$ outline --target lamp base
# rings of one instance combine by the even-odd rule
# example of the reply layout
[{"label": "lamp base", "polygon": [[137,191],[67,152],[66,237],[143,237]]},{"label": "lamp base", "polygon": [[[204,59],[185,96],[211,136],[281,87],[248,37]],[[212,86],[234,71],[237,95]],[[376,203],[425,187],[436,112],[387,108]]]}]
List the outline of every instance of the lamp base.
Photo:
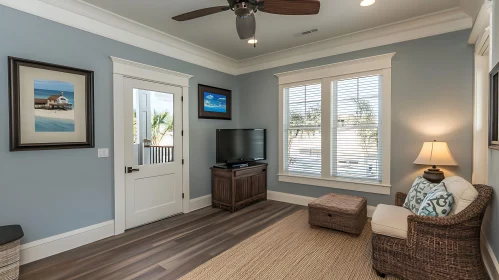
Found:
[{"label": "lamp base", "polygon": [[444,172],[440,171],[441,170],[435,167],[437,166],[433,166],[433,168],[431,168],[425,171],[424,172],[423,178],[433,183],[439,183],[445,179]]}]

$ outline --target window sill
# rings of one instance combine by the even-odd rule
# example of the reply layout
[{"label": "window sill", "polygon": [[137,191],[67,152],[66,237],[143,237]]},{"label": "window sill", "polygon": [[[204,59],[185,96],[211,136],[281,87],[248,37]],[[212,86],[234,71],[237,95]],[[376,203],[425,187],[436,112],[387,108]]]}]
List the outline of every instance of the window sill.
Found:
[{"label": "window sill", "polygon": [[331,178],[310,177],[301,175],[283,174],[278,174],[278,179],[280,182],[284,182],[317,186],[338,189],[350,190],[355,191],[388,195],[390,195],[391,185],[386,184],[352,180],[331,177]]},{"label": "window sill", "polygon": [[499,150],[499,145],[497,144],[493,144],[489,146],[489,149],[495,150]]}]

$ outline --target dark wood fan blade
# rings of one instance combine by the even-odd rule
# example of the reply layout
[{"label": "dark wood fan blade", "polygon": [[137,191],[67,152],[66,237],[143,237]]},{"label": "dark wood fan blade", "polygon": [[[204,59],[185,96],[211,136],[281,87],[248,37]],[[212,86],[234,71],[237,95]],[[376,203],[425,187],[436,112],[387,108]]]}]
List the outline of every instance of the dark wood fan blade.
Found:
[{"label": "dark wood fan blade", "polygon": [[250,38],[254,37],[256,30],[256,22],[255,15],[252,13],[251,15],[246,17],[247,18],[241,18],[237,17],[236,20],[236,26],[238,34],[241,40],[249,39]]},{"label": "dark wood fan blade", "polygon": [[190,12],[173,17],[172,19],[178,21],[183,21],[190,20],[201,17],[229,10],[230,8],[227,6],[216,6],[218,7],[214,7],[206,8]]},{"label": "dark wood fan blade", "polygon": [[259,2],[260,7],[259,10],[260,11],[268,13],[284,15],[314,15],[319,13],[320,9],[320,1],[316,0],[265,0]]}]

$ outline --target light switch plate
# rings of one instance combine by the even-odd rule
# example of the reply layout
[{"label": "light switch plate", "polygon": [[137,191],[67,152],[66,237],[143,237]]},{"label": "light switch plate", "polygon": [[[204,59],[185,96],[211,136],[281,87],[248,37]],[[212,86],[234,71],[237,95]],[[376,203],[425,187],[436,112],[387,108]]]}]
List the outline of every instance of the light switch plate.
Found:
[{"label": "light switch plate", "polygon": [[98,149],[98,157],[101,158],[105,158],[109,157],[109,149],[107,148],[102,148]]}]

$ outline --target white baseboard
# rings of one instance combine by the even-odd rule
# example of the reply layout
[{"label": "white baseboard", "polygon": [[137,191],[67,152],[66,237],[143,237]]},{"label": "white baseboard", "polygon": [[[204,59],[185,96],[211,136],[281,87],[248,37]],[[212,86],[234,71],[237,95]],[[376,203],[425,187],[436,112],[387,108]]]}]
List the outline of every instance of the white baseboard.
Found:
[{"label": "white baseboard", "polygon": [[[284,193],[272,191],[268,191],[267,194],[269,200],[279,201],[294,204],[306,206],[312,201],[317,198]],[[211,199],[211,195],[207,195],[190,200],[190,211],[194,211],[206,207],[211,206],[212,202]],[[368,217],[372,217],[373,212],[377,208],[374,206],[367,206],[367,213]]]},{"label": "white baseboard", "polygon": [[[269,200],[279,201],[288,203],[293,204],[306,206],[312,201],[316,199],[315,197],[310,197],[291,194],[281,192],[269,191],[268,190],[267,195]],[[211,199],[211,195],[207,195],[190,200],[190,211],[194,211],[202,208],[210,206],[212,203]],[[377,208],[374,206],[367,206],[367,213],[368,217],[372,217],[373,212]]]},{"label": "white baseboard", "polygon": [[267,199],[272,200],[279,201],[294,204],[305,206],[306,206],[316,198],[291,194],[280,192],[271,191],[267,191]]},{"label": "white baseboard", "polygon": [[207,207],[212,205],[212,200],[211,195],[207,195],[193,199],[190,200],[190,210],[191,212],[199,209]]},{"label": "white baseboard", "polygon": [[481,240],[481,247],[482,257],[484,261],[485,265],[492,280],[499,280],[499,264],[497,259],[486,237],[482,231]]},{"label": "white baseboard", "polygon": [[[311,202],[317,198],[313,197],[310,197],[291,194],[281,192],[269,191],[267,192],[268,198],[269,200],[273,200],[278,201],[294,204],[306,206]],[[367,209],[367,216],[371,218],[376,208],[375,206],[369,206],[368,204]]]},{"label": "white baseboard", "polygon": [[376,207],[377,206],[372,206],[368,205],[367,208],[367,216],[371,218],[372,218],[374,211],[375,213]]},{"label": "white baseboard", "polygon": [[63,252],[103,239],[114,235],[114,220],[109,221],[68,232],[61,234],[38,240],[21,245],[21,265],[35,261]]}]

